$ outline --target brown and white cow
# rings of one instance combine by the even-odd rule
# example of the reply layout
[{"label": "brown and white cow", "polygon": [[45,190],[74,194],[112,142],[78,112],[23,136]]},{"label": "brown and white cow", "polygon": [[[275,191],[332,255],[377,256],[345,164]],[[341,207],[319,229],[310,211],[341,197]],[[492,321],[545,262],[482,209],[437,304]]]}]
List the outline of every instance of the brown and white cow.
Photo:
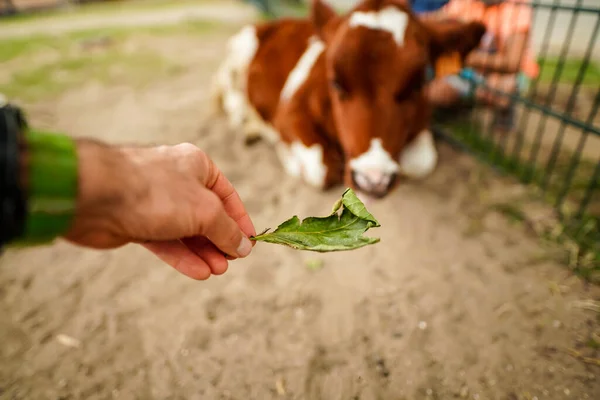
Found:
[{"label": "brown and white cow", "polygon": [[399,181],[398,177],[421,178],[431,173],[437,162],[437,154],[429,127],[431,109],[425,93],[426,69],[443,53],[458,52],[464,57],[477,46],[485,31],[484,25],[476,23],[447,23],[440,21],[424,21],[417,18],[403,0],[363,0],[347,14],[340,16],[320,0],[313,0],[310,19],[283,19],[245,27],[229,41],[226,58],[216,77],[215,95],[233,127],[244,131],[248,139],[259,135],[274,142],[280,159],[288,174],[302,179],[313,186],[324,189],[342,183],[370,197],[383,198]]}]

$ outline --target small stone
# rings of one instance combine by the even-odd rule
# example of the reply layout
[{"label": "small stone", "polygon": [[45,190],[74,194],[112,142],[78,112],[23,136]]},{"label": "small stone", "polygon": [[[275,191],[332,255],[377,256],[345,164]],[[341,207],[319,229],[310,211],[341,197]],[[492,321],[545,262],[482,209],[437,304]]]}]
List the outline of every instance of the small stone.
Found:
[{"label": "small stone", "polygon": [[506,370],[508,371],[512,371],[514,368],[515,367],[511,364],[509,364],[506,366]]},{"label": "small stone", "polygon": [[276,382],[276,389],[279,396],[283,396],[287,393],[286,392],[283,380],[280,377]]},{"label": "small stone", "polygon": [[81,346],[81,342],[77,339],[68,335],[62,334],[60,334],[56,336],[57,341],[63,345],[67,347],[78,348]]},{"label": "small stone", "polygon": [[469,390],[467,386],[463,386],[460,391],[460,393],[459,393],[461,398],[466,398],[468,395]]},{"label": "small stone", "polygon": [[561,323],[559,320],[554,320],[552,324],[554,328],[560,328],[562,324]]},{"label": "small stone", "polygon": [[180,350],[180,354],[184,357],[187,357],[189,354],[189,349],[185,348]]},{"label": "small stone", "polygon": [[418,324],[418,328],[422,330],[425,330],[427,327],[427,322],[425,321],[420,321]]},{"label": "small stone", "polygon": [[474,394],[473,397],[474,400],[479,400],[480,396],[479,394]]},{"label": "small stone", "polygon": [[429,396],[431,396],[433,394],[433,390],[429,388],[426,390],[426,394]]},{"label": "small stone", "polygon": [[564,389],[564,394],[568,396],[570,395],[570,390],[567,388]]}]

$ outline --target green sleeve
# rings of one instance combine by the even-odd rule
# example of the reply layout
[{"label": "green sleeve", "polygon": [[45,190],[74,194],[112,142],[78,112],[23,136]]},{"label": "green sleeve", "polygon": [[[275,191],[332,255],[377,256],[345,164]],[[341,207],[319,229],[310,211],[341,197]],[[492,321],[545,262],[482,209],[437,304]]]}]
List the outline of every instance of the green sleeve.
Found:
[{"label": "green sleeve", "polygon": [[70,227],[75,214],[78,189],[78,167],[76,147],[74,139],[62,134],[41,132],[33,130],[26,130],[23,134],[27,156],[26,165],[26,211],[25,228],[21,236],[12,241],[11,246],[28,246],[47,243],[66,233]]}]

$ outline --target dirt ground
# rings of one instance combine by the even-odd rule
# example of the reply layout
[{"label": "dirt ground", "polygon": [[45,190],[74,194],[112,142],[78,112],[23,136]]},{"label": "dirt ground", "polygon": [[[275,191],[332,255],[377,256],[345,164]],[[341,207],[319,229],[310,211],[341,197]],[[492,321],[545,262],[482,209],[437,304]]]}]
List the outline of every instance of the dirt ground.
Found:
[{"label": "dirt ground", "polygon": [[[382,238],[379,244],[353,252],[318,255],[260,243],[249,258],[234,262],[227,274],[199,283],[185,278],[135,245],[108,252],[87,251],[62,243],[29,250],[7,252],[0,260],[0,399],[321,399],[325,400],[478,399],[599,399],[599,313],[591,300],[600,300],[600,289],[581,281],[555,260],[555,255],[521,227],[492,211],[482,212],[480,191],[484,185],[488,196],[522,189],[489,177],[475,161],[440,144],[441,164],[433,176],[423,183],[406,182],[390,197],[369,207],[383,225],[371,233]],[[204,41],[200,38],[154,40],[154,49],[187,65],[183,72],[144,86],[87,83],[56,98],[26,105],[33,125],[120,143],[175,143],[189,140],[206,150],[238,188],[259,231],[294,216],[325,215],[344,189],[340,188],[321,194],[285,176],[271,148],[264,143],[249,147],[220,120],[207,115],[207,86],[223,51],[225,36]]]}]

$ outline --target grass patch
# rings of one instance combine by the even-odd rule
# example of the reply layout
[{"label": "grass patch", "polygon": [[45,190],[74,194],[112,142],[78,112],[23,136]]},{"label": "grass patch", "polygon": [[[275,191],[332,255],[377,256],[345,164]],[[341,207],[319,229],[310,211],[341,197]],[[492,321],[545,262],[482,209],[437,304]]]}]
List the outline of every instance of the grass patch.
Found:
[{"label": "grass patch", "polygon": [[[575,83],[578,75],[583,65],[583,60],[579,59],[566,59],[562,65],[562,69],[559,78],[559,82],[564,83]],[[539,81],[546,83],[552,82],[557,71],[560,65],[559,58],[540,58],[538,61],[541,68],[539,77]],[[584,72],[582,84],[587,85],[600,85],[600,63],[590,60]]]},{"label": "grass patch", "polygon": [[[181,70],[177,60],[168,60],[153,50],[151,44],[141,49],[137,47],[127,48],[126,44],[133,39],[147,39],[148,44],[155,38],[177,37],[181,36],[206,38],[215,33],[224,32],[233,28],[228,25],[207,20],[191,20],[181,24],[153,26],[99,29],[71,32],[50,37],[42,35],[24,38],[0,39],[0,62],[6,63],[7,80],[0,80],[0,92],[11,98],[33,101],[56,95],[63,91],[87,81],[110,82],[118,82],[126,80],[128,84],[137,85],[159,77],[169,76]],[[87,51],[84,46],[103,41],[108,43]]]},{"label": "grass patch", "polygon": [[506,216],[513,222],[518,223],[526,221],[527,218],[525,213],[520,205],[507,203],[497,203],[499,204],[494,204],[492,208],[497,211]]},{"label": "grass patch", "polygon": [[[0,39],[0,62],[7,63],[7,80],[0,80],[0,92],[11,98],[34,101],[53,96],[63,91],[88,81],[109,82],[118,82],[125,81],[129,84],[136,85],[154,80],[158,76],[165,77],[182,70],[177,60],[168,60],[153,50],[151,44],[141,49],[136,47],[127,49],[126,44],[133,39],[147,39],[150,44],[153,38],[178,37],[207,37],[211,34],[221,32],[232,28],[226,25],[206,20],[191,20],[184,23],[170,25],[101,29],[71,32],[50,37],[42,35],[26,38]],[[105,40],[108,44],[92,50],[84,50],[86,44]]]},{"label": "grass patch", "polygon": [[54,62],[15,72],[7,85],[0,85],[0,91],[10,98],[18,98],[31,101],[55,95],[68,89],[91,81],[102,82],[120,82],[125,81],[131,85],[143,84],[150,81],[158,75],[166,75],[177,71],[177,67],[155,53],[147,52],[139,52],[128,54],[112,51],[81,57],[72,57],[62,58]]},{"label": "grass patch", "polygon": [[225,28],[224,24],[214,21],[197,19],[199,20],[190,20],[183,23],[168,25],[113,28],[91,29],[89,30],[77,31],[56,35],[36,35],[25,38],[16,38],[0,39],[0,62],[7,62],[14,59],[50,49],[52,50],[63,51],[71,47],[79,42],[99,37],[107,37],[114,40],[125,40],[132,36],[147,35],[155,35],[159,36],[184,34],[195,35],[205,35],[209,33],[218,31]]}]

